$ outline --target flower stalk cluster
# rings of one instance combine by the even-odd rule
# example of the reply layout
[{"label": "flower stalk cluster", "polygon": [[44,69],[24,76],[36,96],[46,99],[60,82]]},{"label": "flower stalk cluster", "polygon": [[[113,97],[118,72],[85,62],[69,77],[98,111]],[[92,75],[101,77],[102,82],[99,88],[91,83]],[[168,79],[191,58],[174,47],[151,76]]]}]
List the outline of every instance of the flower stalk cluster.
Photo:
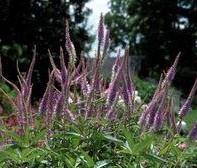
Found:
[{"label": "flower stalk cluster", "polygon": [[[169,103],[168,95],[168,91],[171,84],[174,78],[176,73],[176,69],[180,55],[180,52],[175,59],[175,60],[172,66],[170,67],[165,76],[161,75],[159,83],[156,89],[152,99],[142,113],[139,119],[139,124],[142,130],[157,131],[164,127],[164,123],[165,123],[172,128],[172,129],[174,133],[178,133],[180,129],[180,125],[181,124],[176,125],[176,120],[174,114],[171,110],[170,104],[172,107],[172,105],[173,104]],[[186,115],[187,111],[188,112],[191,105],[192,99],[193,98],[197,88],[197,78],[192,89],[186,101],[179,111],[180,124],[181,123],[182,118]]]},{"label": "flower stalk cluster", "polygon": [[[18,65],[17,63],[18,79],[19,83],[19,87],[9,80],[3,76],[2,71],[1,74],[1,79],[3,80],[12,86],[16,92],[16,97],[14,100],[10,98],[9,99],[9,100],[13,107],[17,118],[17,122],[19,126],[23,129],[28,125],[29,126],[33,126],[34,120],[34,113],[32,108],[31,101],[32,87],[33,85],[31,81],[33,70],[35,64],[36,56],[36,46],[33,51],[33,58],[28,71],[26,74],[22,74],[19,69]],[[0,65],[0,66],[2,70],[2,65]]]},{"label": "flower stalk cluster", "polygon": [[[49,58],[52,68],[49,73],[49,80],[45,91],[39,104],[38,113],[33,111],[31,103],[32,84],[31,79],[36,56],[36,51],[35,49],[31,64],[26,75],[22,75],[18,67],[18,79],[20,86],[18,87],[3,76],[1,72],[2,66],[0,66],[0,70],[1,78],[15,89],[17,94],[16,98],[14,100],[10,99],[16,113],[18,123],[23,128],[27,125],[34,126],[34,121],[36,116],[40,116],[49,129],[55,119],[60,119],[64,122],[69,121],[73,121],[80,117],[87,119],[94,117],[97,118],[105,118],[110,121],[115,121],[122,118],[125,120],[129,121],[134,111],[141,102],[141,98],[137,97],[134,85],[132,79],[132,75],[129,64],[129,49],[127,46],[122,57],[120,50],[118,53],[112,68],[112,73],[111,80],[108,84],[103,78],[101,69],[102,69],[104,58],[108,56],[108,52],[110,45],[109,31],[104,30],[103,16],[101,15],[98,28],[98,41],[97,54],[92,65],[88,66],[82,53],[78,65],[76,65],[76,61],[77,57],[74,46],[70,37],[68,22],[66,26],[65,37],[65,45],[69,58],[68,66],[65,62],[66,53],[60,46],[60,53],[59,60],[60,66],[57,66],[54,61],[51,53],[49,49]],[[159,83],[151,100],[146,107],[144,107],[139,119],[139,125],[143,131],[158,131],[167,123],[172,126],[176,131],[176,122],[169,108],[168,91],[171,84],[174,78],[180,54],[179,53],[173,64],[169,69],[166,74],[161,76]],[[197,88],[197,80],[196,80],[187,100],[179,112],[179,117],[181,118],[185,116],[191,104],[191,102]],[[124,104],[124,110],[118,111],[119,99],[121,99]],[[191,137],[195,137],[196,126],[190,134]]]}]

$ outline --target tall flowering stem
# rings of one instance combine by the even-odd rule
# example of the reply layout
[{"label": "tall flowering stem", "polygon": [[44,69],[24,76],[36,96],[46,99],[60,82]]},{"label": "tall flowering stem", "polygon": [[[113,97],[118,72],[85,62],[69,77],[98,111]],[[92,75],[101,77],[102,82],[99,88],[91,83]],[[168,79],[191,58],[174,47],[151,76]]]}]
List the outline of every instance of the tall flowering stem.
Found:
[{"label": "tall flowering stem", "polygon": [[183,119],[183,118],[189,111],[191,107],[192,100],[194,96],[197,89],[197,77],[193,86],[187,99],[180,109],[178,113],[179,117],[179,122],[177,123],[179,123],[177,127],[177,131],[180,132],[181,130],[181,123]]},{"label": "tall flowering stem", "polygon": [[166,88],[164,94],[163,92],[163,96],[158,108],[158,109],[155,115],[153,124],[151,129],[153,130],[157,130],[156,131],[161,129],[163,125],[164,119],[164,114],[166,106],[167,94],[168,88]]},{"label": "tall flowering stem", "polygon": [[181,108],[178,114],[180,115],[178,116],[182,119],[188,112],[191,106],[192,100],[194,96],[197,89],[197,77],[195,81],[195,82],[187,99]]},{"label": "tall flowering stem", "polygon": [[66,24],[65,33],[65,38],[66,42],[65,43],[65,47],[69,55],[69,64],[71,67],[72,68],[75,66],[76,60],[77,59],[76,52],[74,45],[71,40],[69,30],[69,25],[67,20]]},{"label": "tall flowering stem", "polygon": [[[23,130],[26,125],[33,126],[34,120],[31,104],[32,85],[31,81],[33,70],[35,64],[36,54],[36,46],[33,51],[33,58],[28,71],[26,75],[22,75],[17,64],[18,78],[19,83],[20,87],[18,87],[13,83],[4,77],[1,72],[1,77],[2,79],[13,87],[17,94],[15,100],[13,101],[11,101],[17,116],[17,121]],[[1,68],[2,66],[2,65],[0,66]]]},{"label": "tall flowering stem", "polygon": [[176,69],[180,56],[181,53],[177,53],[179,54],[177,55],[173,64],[169,69],[167,72],[167,73],[162,83],[161,87],[163,88],[164,86],[168,84],[169,86],[171,84],[174,78],[176,73]]},{"label": "tall flowering stem", "polygon": [[165,119],[163,110],[164,111],[166,99],[168,91],[168,89],[170,86],[173,80],[176,73],[176,68],[179,60],[180,54],[179,52],[173,64],[169,69],[167,73],[164,78],[161,75],[159,83],[156,89],[152,99],[148,106],[145,110],[141,115],[139,121],[140,127],[141,125],[142,130],[146,130],[150,128],[152,129],[150,130],[157,130],[161,128]]},{"label": "tall flowering stem", "polygon": [[97,56],[100,57],[100,53],[101,47],[103,43],[104,37],[104,21],[103,14],[101,13],[98,27],[98,36],[97,34],[98,38],[98,43]]},{"label": "tall flowering stem", "polygon": [[55,93],[54,86],[53,87],[54,74],[54,70],[53,70],[50,75],[49,77],[49,81],[48,83],[44,94],[39,105],[39,107],[38,111],[41,116],[43,116],[45,123],[47,126],[51,125],[54,114],[55,110],[54,112],[54,107],[58,106],[57,105],[58,100],[60,96],[59,94]]},{"label": "tall flowering stem", "polygon": [[189,137],[194,140],[197,140],[197,121],[192,128],[189,134]]},{"label": "tall flowering stem", "polygon": [[110,36],[109,38],[110,34],[110,32],[111,31],[107,30],[105,36],[104,44],[102,58],[102,62],[103,60],[107,55],[110,45]]},{"label": "tall flowering stem", "polygon": [[161,90],[155,97],[155,98],[150,101],[147,108],[143,111],[140,117],[138,122],[142,130],[148,130],[153,126],[155,117],[157,113],[161,114],[160,113],[163,108],[164,103],[166,98],[167,92],[167,88],[165,88]]},{"label": "tall flowering stem", "polygon": [[120,50],[119,50],[114,63],[112,67],[111,81],[113,81],[114,78],[116,73],[117,73],[118,70],[121,64],[120,57]]}]

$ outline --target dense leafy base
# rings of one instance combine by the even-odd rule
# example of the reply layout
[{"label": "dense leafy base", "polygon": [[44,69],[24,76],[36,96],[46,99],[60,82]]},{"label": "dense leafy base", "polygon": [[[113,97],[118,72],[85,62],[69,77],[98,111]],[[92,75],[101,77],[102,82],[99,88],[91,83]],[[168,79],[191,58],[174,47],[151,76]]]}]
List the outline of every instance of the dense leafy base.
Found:
[{"label": "dense leafy base", "polygon": [[197,147],[195,142],[191,142],[186,138],[177,136],[173,136],[169,133],[162,131],[155,134],[149,133],[145,133],[141,134],[138,126],[134,121],[129,124],[124,125],[123,121],[110,123],[105,120],[87,120],[79,119],[72,123],[61,123],[61,121],[55,122],[53,127],[50,130],[43,128],[41,122],[37,122],[37,128],[31,129],[26,129],[26,133],[22,136],[17,135],[11,131],[5,130],[5,128],[1,128],[5,137],[9,137],[13,140],[3,147],[0,152],[0,167],[8,168],[11,167],[15,168],[16,167],[49,167],[53,168],[62,167],[69,167],[67,168],[79,167],[84,168],[93,167],[97,168],[106,167],[130,168],[135,167],[197,167]]}]

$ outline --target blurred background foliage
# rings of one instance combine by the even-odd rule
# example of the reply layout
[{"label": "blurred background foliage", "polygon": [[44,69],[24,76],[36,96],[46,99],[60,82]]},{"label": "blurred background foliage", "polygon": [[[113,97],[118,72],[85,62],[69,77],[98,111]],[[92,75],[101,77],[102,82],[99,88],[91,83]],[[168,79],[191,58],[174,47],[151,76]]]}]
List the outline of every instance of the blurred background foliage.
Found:
[{"label": "blurred background foliage", "polygon": [[15,98],[16,94],[17,93],[8,86],[8,85],[3,82],[0,82],[0,112],[1,116],[5,114],[11,114],[12,112],[12,107],[10,102],[8,98],[8,95],[11,99]]},{"label": "blurred background foliage", "polygon": [[16,61],[18,59],[21,71],[26,71],[27,67],[32,57],[32,49],[36,44],[37,48],[37,61],[33,77],[34,89],[34,96],[39,97],[43,93],[48,77],[48,69],[49,65],[47,49],[51,49],[54,56],[58,56],[60,44],[64,48],[65,39],[64,35],[65,21],[68,20],[70,25],[70,30],[71,36],[76,47],[77,54],[79,55],[83,49],[87,53],[90,49],[93,38],[88,31],[89,29],[87,22],[88,17],[91,13],[91,9],[84,7],[89,0],[84,0],[80,1],[76,0],[22,0],[18,1],[14,0],[0,0],[0,54],[2,58],[3,66],[3,72],[8,79],[16,80]]},{"label": "blurred background foliage", "polygon": [[175,79],[175,85],[187,94],[193,82],[197,75],[197,21],[197,1],[193,0],[110,0],[109,4],[110,6],[110,10],[105,17],[105,22],[111,31],[111,37],[113,41],[113,45],[112,48],[122,45],[122,46],[129,45],[133,56],[132,60],[135,60],[136,69],[141,77],[152,77],[158,79],[161,72],[170,66],[178,52],[182,52],[178,72]]},{"label": "blurred background foliage", "polygon": [[[186,97],[189,91],[197,74],[197,27],[196,23],[197,13],[197,4],[195,0],[109,0],[109,11],[105,16],[105,23],[111,32],[112,46],[112,50],[119,46],[129,45],[131,52],[131,59],[135,66],[135,70],[140,78],[144,80],[152,78],[158,80],[160,73],[166,70],[170,66],[178,52],[182,52],[177,74],[174,83],[177,88],[182,90]],[[91,0],[23,0],[18,1],[14,0],[0,0],[0,54],[2,58],[4,75],[9,79],[16,80],[16,61],[18,59],[21,71],[26,71],[27,67],[32,57],[32,48],[36,43],[37,49],[37,61],[33,77],[34,88],[33,92],[34,97],[38,98],[43,93],[48,77],[48,71],[49,65],[47,48],[50,48],[55,58],[59,55],[59,45],[64,46],[65,40],[64,36],[65,20],[69,20],[71,36],[76,47],[78,57],[83,49],[87,55],[91,48],[91,44],[93,44],[94,38],[91,34],[91,25],[87,22],[92,10],[85,5]],[[144,82],[136,77],[136,85],[143,90],[140,94],[144,95],[151,86],[148,81]]]}]

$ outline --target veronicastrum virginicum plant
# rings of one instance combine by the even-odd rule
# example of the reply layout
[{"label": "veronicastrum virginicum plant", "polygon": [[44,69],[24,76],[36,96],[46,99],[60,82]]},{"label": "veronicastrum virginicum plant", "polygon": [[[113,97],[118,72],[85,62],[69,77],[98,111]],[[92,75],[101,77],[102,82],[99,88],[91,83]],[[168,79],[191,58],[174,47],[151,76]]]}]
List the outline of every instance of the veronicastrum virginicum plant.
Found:
[{"label": "veronicastrum virginicum plant", "polygon": [[[32,86],[31,79],[36,57],[36,50],[34,50],[34,54],[32,62],[26,75],[22,75],[17,64],[18,78],[20,86],[18,87],[7,79],[1,74],[1,78],[15,89],[17,94],[16,98],[14,100],[10,99],[17,117],[17,121],[20,127],[20,130],[24,131],[25,127],[34,127],[36,116],[40,116],[43,120],[48,129],[53,125],[53,121],[58,118],[64,122],[66,121],[70,122],[74,121],[79,117],[84,117],[85,119],[94,118],[98,119],[103,118],[110,121],[123,120],[129,122],[139,105],[135,101],[135,88],[131,78],[132,77],[128,59],[129,57],[129,47],[125,48],[124,56],[122,58],[119,51],[112,69],[112,73],[111,80],[107,86],[106,82],[102,75],[101,71],[103,64],[104,58],[108,56],[108,52],[110,45],[109,30],[104,31],[103,16],[101,15],[98,28],[98,44],[97,53],[92,66],[87,66],[84,56],[82,54],[78,65],[75,67],[77,58],[74,44],[73,44],[69,34],[69,27],[67,22],[65,33],[65,45],[69,58],[68,67],[65,63],[65,55],[64,50],[60,47],[60,68],[55,64],[51,53],[49,50],[49,57],[52,67],[52,69],[49,75],[49,80],[44,94],[39,104],[38,112],[32,109],[31,100]],[[179,53],[173,64],[169,69],[166,74],[161,76],[160,81],[151,100],[141,113],[138,123],[142,131],[157,131],[162,129],[164,125],[168,125],[175,133],[179,133],[180,125],[176,126],[176,119],[170,109],[170,101],[168,97],[168,91],[176,73],[176,69],[180,55]],[[180,110],[178,118],[181,124],[183,118],[188,111],[197,88],[197,79],[187,100]],[[193,139],[197,139],[197,128],[195,124],[189,135]],[[124,102],[124,109],[120,112],[117,107],[120,99]],[[75,106],[75,110],[71,110],[71,106]]]}]

